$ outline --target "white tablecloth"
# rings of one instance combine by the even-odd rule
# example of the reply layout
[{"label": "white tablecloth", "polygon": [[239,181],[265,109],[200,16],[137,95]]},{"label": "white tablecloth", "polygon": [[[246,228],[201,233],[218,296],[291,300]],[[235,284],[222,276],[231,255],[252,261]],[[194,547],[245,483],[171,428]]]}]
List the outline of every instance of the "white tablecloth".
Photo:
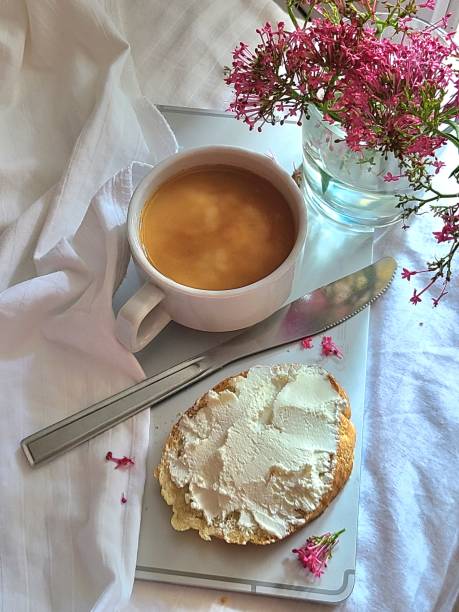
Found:
[{"label": "white tablecloth", "polygon": [[[143,474],[141,465],[117,482],[98,458],[106,450],[138,453],[137,460],[145,455],[147,418],[126,424],[110,438],[75,451],[70,459],[50,465],[34,482],[17,449],[19,437],[141,376],[133,359],[114,348],[107,293],[117,274],[102,263],[107,252],[123,253],[123,240],[110,243],[106,236],[119,236],[110,201],[123,213],[130,186],[110,186],[94,200],[95,192],[110,176],[134,159],[152,162],[172,147],[169,135],[147,102],[224,109],[230,96],[222,81],[222,67],[230,62],[230,51],[240,40],[255,41],[254,29],[262,22],[286,17],[271,0],[99,0],[48,0],[41,2],[10,0],[0,5],[0,175],[0,277],[3,288],[25,281],[0,295],[2,407],[0,476],[2,500],[0,515],[0,598],[2,611],[116,609],[118,604],[127,610],[314,610],[320,607],[294,602],[147,583],[136,583],[130,603],[125,607],[133,571]],[[356,586],[342,610],[451,611],[459,591],[459,461],[458,360],[459,338],[459,286],[456,278],[448,298],[434,311],[427,301],[415,307],[409,304],[408,282],[397,279],[387,296],[372,308],[370,335]],[[376,244],[376,254],[393,253],[404,267],[419,268],[431,254],[431,219],[423,217],[406,233],[397,228]],[[122,531],[106,526],[119,519],[118,495],[124,485],[130,489]],[[39,300],[45,283],[54,283],[54,302]],[[86,324],[90,326],[103,345],[84,336]],[[98,226],[103,246],[91,252]],[[97,315],[97,299],[104,308],[101,320]],[[100,346],[112,346],[112,352],[100,354]],[[63,393],[55,395],[55,380]],[[93,367],[103,374],[95,379]]]}]

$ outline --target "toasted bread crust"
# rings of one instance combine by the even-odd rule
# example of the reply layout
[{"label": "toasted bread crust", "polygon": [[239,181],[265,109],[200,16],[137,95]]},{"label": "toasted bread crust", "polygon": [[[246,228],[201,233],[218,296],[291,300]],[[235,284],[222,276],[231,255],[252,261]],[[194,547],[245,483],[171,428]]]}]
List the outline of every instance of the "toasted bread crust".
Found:
[{"label": "toasted bread crust", "polygon": [[[180,431],[180,423],[185,415],[189,418],[193,418],[199,411],[207,405],[209,391],[196,401],[194,405],[186,411],[179,421],[174,425],[165,444],[160,463],[155,470],[154,476],[158,479],[161,489],[161,493],[167,504],[172,506],[173,514],[171,521],[172,526],[177,530],[197,529],[202,539],[209,540],[214,537],[236,544],[245,544],[249,542],[260,545],[267,545],[280,539],[258,527],[252,530],[249,535],[241,531],[238,525],[236,516],[226,518],[225,531],[218,525],[209,525],[200,511],[192,509],[185,499],[187,488],[179,488],[171,478],[167,462],[167,456],[170,450],[179,453],[182,442],[182,437]],[[285,537],[292,534],[321,514],[341,490],[350,476],[352,469],[356,435],[354,426],[350,420],[351,410],[347,394],[332,375],[328,373],[328,378],[332,386],[347,403],[340,416],[339,436],[332,485],[323,496],[317,508],[312,512],[297,511],[302,520],[301,524],[292,525],[291,529]],[[220,392],[226,390],[234,390],[234,379],[241,376],[246,377],[249,372],[245,371],[225,379],[213,387],[211,391]]]}]

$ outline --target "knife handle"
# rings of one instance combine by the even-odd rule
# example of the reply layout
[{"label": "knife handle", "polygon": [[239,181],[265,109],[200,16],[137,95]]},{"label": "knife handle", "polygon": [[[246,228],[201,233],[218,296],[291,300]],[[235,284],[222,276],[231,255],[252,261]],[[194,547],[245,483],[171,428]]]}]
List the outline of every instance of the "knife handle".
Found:
[{"label": "knife handle", "polygon": [[166,398],[192,382],[195,382],[223,366],[206,354],[183,362],[157,375],[147,379],[112,396],[72,415],[23,439],[20,444],[31,466],[35,466],[52,459],[115,426],[128,418]]}]

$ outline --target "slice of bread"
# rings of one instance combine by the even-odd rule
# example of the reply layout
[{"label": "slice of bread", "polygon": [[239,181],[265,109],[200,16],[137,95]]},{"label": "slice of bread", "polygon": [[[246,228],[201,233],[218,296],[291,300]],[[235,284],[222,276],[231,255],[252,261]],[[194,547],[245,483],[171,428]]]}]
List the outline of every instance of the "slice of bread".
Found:
[{"label": "slice of bread", "polygon": [[[196,529],[204,540],[214,537],[236,544],[269,544],[290,535],[321,514],[343,487],[352,472],[356,430],[350,420],[351,412],[349,400],[346,393],[332,375],[320,367],[295,364],[282,364],[278,366],[259,366],[222,381],[198,400],[174,426],[165,444],[160,463],[154,472],[161,487],[161,494],[174,513],[170,522],[177,531]],[[226,499],[223,473],[218,473],[222,454],[221,447],[228,443],[228,430],[221,438],[213,455],[206,459],[205,469],[212,470],[213,482],[206,493],[201,474],[190,474],[189,468],[195,460],[193,456],[225,420],[242,393],[260,403],[259,419],[250,431],[256,431],[255,453],[250,461],[244,457],[250,450],[249,439],[242,450],[240,459],[246,462],[241,478],[251,481],[250,487],[255,487],[257,500],[263,511],[269,512],[278,505],[282,511],[281,531],[253,518],[258,515],[246,510],[255,507],[247,491],[233,487],[233,497],[241,492],[241,508],[235,507],[233,498],[231,507],[220,513],[215,508],[215,499]],[[312,468],[306,464],[293,473],[295,486],[291,488],[292,471],[279,469],[279,462],[275,456],[266,473],[266,456],[263,457],[265,473],[253,476],[253,467],[259,461],[257,452],[262,453],[263,436],[274,435],[282,442],[288,434],[282,429],[285,418],[298,419],[298,413],[304,422],[312,440],[316,436],[320,441],[325,427],[333,427],[333,450],[315,450],[316,441],[304,452],[314,460],[315,453],[321,453],[321,467],[316,474],[317,491],[301,489],[306,474],[310,474]],[[301,396],[287,393],[281,406],[275,398],[270,407],[271,420],[266,421],[266,410],[260,397],[265,392],[259,381],[262,373],[267,386],[276,383],[277,398],[288,383],[295,383],[301,375],[304,379]],[[335,399],[326,399],[327,406],[333,406],[335,421],[316,421],[318,408],[313,406],[315,391],[307,386],[308,376],[321,377],[322,395],[325,384]],[[212,496],[213,515],[209,516],[199,504],[199,496],[190,489],[192,480],[199,491]],[[273,495],[269,487],[272,478],[276,479],[274,490],[280,492],[275,503],[271,497],[264,500],[262,495]],[[307,435],[302,426],[298,438],[308,444]],[[296,430],[287,450],[298,444]],[[303,500],[310,492],[314,501],[305,504]],[[242,421],[245,417],[245,408],[238,405]],[[273,419],[273,405],[278,412],[277,423]],[[294,413],[296,403],[304,411]],[[187,437],[189,432],[194,432],[191,443]],[[275,445],[271,447],[272,454],[277,454]],[[250,522],[241,519],[250,514]],[[238,463],[240,457],[234,457],[234,463]],[[273,510],[274,521],[279,519]],[[289,509],[289,515],[285,516],[285,508]],[[315,425],[320,431],[310,430]],[[201,419],[197,416],[202,410]]]}]

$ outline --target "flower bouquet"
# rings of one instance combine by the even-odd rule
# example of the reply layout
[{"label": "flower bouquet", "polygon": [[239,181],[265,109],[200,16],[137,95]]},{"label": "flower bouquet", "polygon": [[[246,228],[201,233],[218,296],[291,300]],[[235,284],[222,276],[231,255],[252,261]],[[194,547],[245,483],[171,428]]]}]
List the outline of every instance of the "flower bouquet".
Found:
[{"label": "flower bouquet", "polygon": [[[396,194],[396,205],[405,230],[412,216],[428,212],[439,219],[439,226],[432,236],[444,249],[439,256],[428,262],[424,271],[403,270],[402,276],[408,280],[414,275],[423,273],[430,277],[422,290],[415,289],[410,301],[416,305],[429,287],[438,286],[438,291],[432,299],[435,307],[445,295],[452,276],[452,263],[459,246],[459,165],[448,174],[454,188],[444,191],[433,185],[435,177],[445,166],[438,153],[449,142],[459,149],[459,70],[457,64],[459,52],[452,33],[438,35],[440,28],[446,28],[448,17],[420,29],[413,26],[418,8],[434,9],[435,0],[427,0],[419,6],[412,0],[383,1],[378,3],[380,12],[376,12],[376,0],[348,1],[344,0],[312,1],[288,0],[288,8],[292,23],[290,30],[281,22],[274,27],[268,23],[258,30],[260,42],[254,50],[243,42],[234,50],[232,66],[227,69],[225,80],[234,89],[234,98],[229,108],[252,129],[262,130],[264,124],[282,123],[288,118],[295,117],[299,125],[311,119],[311,114],[319,112],[323,123],[339,127],[342,137],[336,137],[335,142],[343,142],[349,151],[360,156],[362,163],[371,167],[375,158],[396,161],[397,172],[386,171],[382,178],[386,184],[401,184]],[[300,22],[296,15],[298,7],[303,11],[304,21]]]}]

